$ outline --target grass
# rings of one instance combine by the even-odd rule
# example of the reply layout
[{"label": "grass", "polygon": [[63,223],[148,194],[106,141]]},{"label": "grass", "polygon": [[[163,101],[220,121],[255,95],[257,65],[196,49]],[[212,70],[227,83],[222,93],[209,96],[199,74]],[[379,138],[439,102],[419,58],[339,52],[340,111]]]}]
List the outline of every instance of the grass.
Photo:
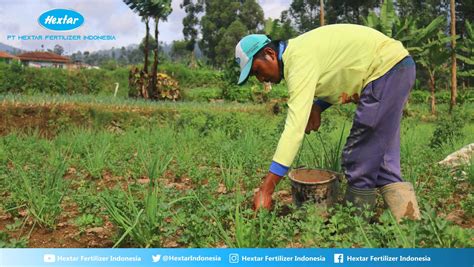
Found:
[{"label": "grass", "polygon": [[155,109],[174,109],[198,111],[218,110],[227,111],[252,112],[266,112],[267,108],[261,105],[249,103],[235,103],[237,102],[225,103],[191,102],[183,101],[175,102],[147,101],[140,99],[120,98],[116,98],[104,96],[86,95],[79,94],[73,95],[60,95],[38,94],[30,95],[8,94],[0,95],[0,103],[7,104],[24,104],[47,105],[96,105],[109,107],[112,109],[120,109],[137,108],[154,110]]},{"label": "grass", "polygon": [[26,207],[28,212],[28,216],[25,221],[31,216],[34,222],[33,229],[36,224],[55,230],[58,217],[62,211],[61,204],[66,193],[67,182],[62,179],[67,167],[67,163],[63,155],[57,154],[53,160],[52,169],[47,169],[41,172],[37,172],[29,167],[16,169],[10,172],[10,177],[20,179],[12,184],[11,189],[16,195],[21,203],[18,207]]},{"label": "grass", "polygon": [[[52,101],[45,96],[3,96],[4,103],[42,103],[43,99],[48,103],[73,104],[91,102],[107,109],[109,105],[122,105],[131,110],[137,107],[149,107],[157,112],[138,119],[131,114],[121,115],[110,113],[106,119],[80,127],[65,127],[46,139],[36,130],[10,132],[0,137],[0,165],[0,187],[0,215],[7,214],[12,217],[8,228],[2,229],[4,246],[22,246],[9,235],[21,231],[21,237],[30,238],[22,229],[33,224],[54,232],[66,204],[77,206],[78,214],[65,219],[78,228],[78,236],[89,228],[113,224],[115,235],[111,238],[116,247],[157,247],[175,245],[185,247],[472,247],[473,230],[446,220],[446,215],[453,211],[461,211],[467,219],[473,212],[472,181],[473,165],[460,168],[468,175],[465,179],[455,180],[450,170],[436,164],[450,152],[474,141],[474,123],[466,119],[462,136],[433,149],[428,146],[437,126],[437,119],[421,120],[422,113],[404,119],[402,123],[401,156],[402,171],[406,179],[414,183],[422,210],[422,220],[418,222],[406,221],[398,223],[386,212],[379,216],[377,223],[368,224],[361,218],[350,216],[352,207],[335,206],[326,218],[313,204],[299,208],[278,202],[273,212],[256,214],[251,210],[253,191],[266,173],[279,138],[285,115],[272,115],[261,106],[236,104],[176,103],[141,103],[123,100],[96,100],[84,96],[58,97]],[[354,109],[344,107],[327,110],[323,115],[324,119],[319,134],[308,135],[301,153],[300,163],[310,167],[337,168],[340,151],[350,128],[347,123]],[[162,107],[175,110],[176,116],[160,120],[155,117]],[[111,121],[119,121],[123,130],[115,132],[105,126]],[[288,179],[284,179],[277,190],[290,190]],[[71,123],[66,114],[61,117],[66,126]],[[412,105],[412,109],[418,112],[424,108]],[[227,192],[218,191],[223,183]]]}]

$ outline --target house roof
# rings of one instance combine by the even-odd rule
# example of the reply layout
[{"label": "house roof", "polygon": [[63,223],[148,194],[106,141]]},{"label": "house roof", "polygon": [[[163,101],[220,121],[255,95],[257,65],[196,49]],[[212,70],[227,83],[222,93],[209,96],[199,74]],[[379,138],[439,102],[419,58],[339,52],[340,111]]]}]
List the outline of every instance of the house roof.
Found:
[{"label": "house roof", "polygon": [[30,61],[44,61],[49,62],[66,63],[70,63],[70,59],[67,57],[62,56],[49,52],[28,52],[18,55],[18,56],[21,60]]},{"label": "house roof", "polygon": [[0,58],[14,59],[18,59],[19,58],[15,56],[8,53],[4,51],[0,51]]}]

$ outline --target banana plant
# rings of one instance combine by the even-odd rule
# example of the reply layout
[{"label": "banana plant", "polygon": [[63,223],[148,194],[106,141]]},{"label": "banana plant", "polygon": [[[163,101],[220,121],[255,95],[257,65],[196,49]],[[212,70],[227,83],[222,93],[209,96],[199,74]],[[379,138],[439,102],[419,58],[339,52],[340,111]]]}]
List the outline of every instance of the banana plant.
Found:
[{"label": "banana plant", "polygon": [[417,60],[417,63],[421,65],[429,74],[429,86],[431,93],[431,112],[434,116],[436,112],[436,102],[435,98],[436,84],[436,76],[442,69],[446,69],[448,60],[451,54],[449,49],[447,47],[452,38],[440,30],[436,31],[438,32],[425,35],[424,38],[416,37],[416,46],[410,47]]},{"label": "banana plant", "polygon": [[463,39],[459,44],[458,48],[459,52],[456,56],[464,65],[463,71],[457,72],[460,77],[474,77],[474,61],[473,57],[474,53],[474,30],[472,24],[466,21],[465,25],[466,31],[466,35]]},{"label": "banana plant", "polygon": [[[422,28],[418,28],[416,24],[417,20],[413,17],[408,17],[402,20],[396,15],[395,9],[393,4],[393,0],[386,0],[382,5],[379,16],[372,10],[366,19],[362,19],[365,25],[376,29],[391,37],[401,41],[410,53],[415,59],[429,74],[429,86],[431,93],[431,110],[433,115],[436,112],[435,105],[436,74],[446,65],[450,55],[448,47],[451,37],[446,35],[442,31],[446,23],[445,17],[440,16],[435,19],[428,25]],[[465,58],[467,62],[474,62],[468,58]]]},{"label": "banana plant", "polygon": [[399,20],[396,14],[393,2],[393,0],[387,0],[383,2],[380,11],[379,17],[373,10],[369,12],[368,18],[362,18],[363,23],[365,25],[378,30],[388,36],[392,37],[393,28]]}]

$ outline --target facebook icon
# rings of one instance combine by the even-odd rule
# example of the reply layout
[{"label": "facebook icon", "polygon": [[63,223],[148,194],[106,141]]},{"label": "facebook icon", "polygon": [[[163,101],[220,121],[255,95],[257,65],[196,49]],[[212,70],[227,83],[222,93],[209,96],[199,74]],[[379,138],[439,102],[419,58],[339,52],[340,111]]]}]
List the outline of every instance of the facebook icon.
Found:
[{"label": "facebook icon", "polygon": [[334,263],[343,263],[344,261],[344,254],[334,254]]}]

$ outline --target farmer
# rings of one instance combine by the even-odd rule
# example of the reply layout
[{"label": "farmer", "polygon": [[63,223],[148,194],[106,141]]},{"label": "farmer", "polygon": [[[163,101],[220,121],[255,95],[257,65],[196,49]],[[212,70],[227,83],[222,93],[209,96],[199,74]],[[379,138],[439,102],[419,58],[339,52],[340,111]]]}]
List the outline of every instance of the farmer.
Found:
[{"label": "farmer", "polygon": [[400,123],[404,104],[415,81],[415,64],[412,58],[402,44],[369,27],[346,24],[338,24],[320,27],[288,41],[272,41],[266,35],[254,34],[244,37],[236,46],[235,54],[241,70],[238,85],[245,83],[249,76],[253,75],[261,82],[279,83],[282,79],[286,80],[289,92],[288,111],[285,126],[268,172],[254,198],[255,209],[270,209],[272,205],[272,194],[277,184],[288,171],[301,145],[305,133],[318,130],[322,112],[333,104],[357,103],[353,125],[343,151],[342,167],[348,183],[345,200],[360,208],[375,206],[377,189],[381,193],[387,206],[398,220],[404,217],[419,220],[420,214],[412,183],[402,181],[400,166]]}]

